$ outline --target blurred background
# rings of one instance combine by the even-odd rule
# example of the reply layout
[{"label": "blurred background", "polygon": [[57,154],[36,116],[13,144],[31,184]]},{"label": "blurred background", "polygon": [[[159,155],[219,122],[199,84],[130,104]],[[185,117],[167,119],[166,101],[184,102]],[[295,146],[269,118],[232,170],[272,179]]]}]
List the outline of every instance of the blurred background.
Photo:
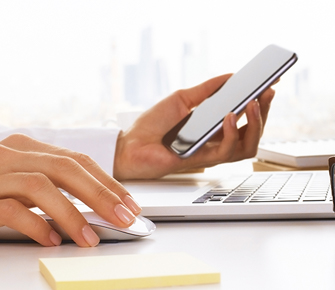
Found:
[{"label": "blurred background", "polygon": [[263,140],[288,140],[308,138],[335,138],[335,53],[335,0],[307,0],[236,0],[232,1],[202,0],[187,1],[183,0],[140,0],[107,1],[101,0],[47,0],[0,0],[0,124],[15,127],[35,126],[54,127],[75,127],[108,125],[118,111],[143,110],[151,106],[177,89],[190,87],[214,76],[237,71],[266,45],[273,43],[298,53],[299,60],[281,79],[280,83],[275,86],[276,92]]}]

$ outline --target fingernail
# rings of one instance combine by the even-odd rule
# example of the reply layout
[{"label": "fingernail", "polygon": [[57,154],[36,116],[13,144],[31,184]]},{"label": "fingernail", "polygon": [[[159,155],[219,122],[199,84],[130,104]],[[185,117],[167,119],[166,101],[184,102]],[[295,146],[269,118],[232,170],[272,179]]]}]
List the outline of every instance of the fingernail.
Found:
[{"label": "fingernail", "polygon": [[53,230],[51,230],[49,236],[50,241],[56,246],[59,246],[61,244],[62,240],[62,239],[58,233]]},{"label": "fingernail", "polygon": [[142,209],[138,204],[131,196],[127,195],[126,195],[124,199],[124,201],[127,206],[135,215],[139,214],[142,210]]},{"label": "fingernail", "polygon": [[82,234],[86,242],[87,242],[89,246],[93,247],[99,244],[100,240],[100,239],[97,235],[92,229],[89,225],[85,225],[82,230]]},{"label": "fingernail", "polygon": [[236,115],[232,113],[230,115],[230,122],[232,127],[235,128],[236,128],[237,124],[236,126]]},{"label": "fingernail", "polygon": [[121,204],[119,204],[115,206],[114,210],[117,216],[123,223],[128,224],[129,224],[134,221],[135,217],[128,209]]},{"label": "fingernail", "polygon": [[254,113],[256,118],[259,119],[260,119],[260,110],[258,102],[255,102],[253,106]]}]

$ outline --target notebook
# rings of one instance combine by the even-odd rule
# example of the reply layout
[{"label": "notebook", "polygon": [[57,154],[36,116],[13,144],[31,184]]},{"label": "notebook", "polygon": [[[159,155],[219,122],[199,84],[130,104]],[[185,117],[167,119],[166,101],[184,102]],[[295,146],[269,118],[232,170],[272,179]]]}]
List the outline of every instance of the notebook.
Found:
[{"label": "notebook", "polygon": [[328,163],[328,158],[333,155],[335,155],[335,139],[321,139],[317,140],[300,140],[294,141],[272,142],[261,142],[258,149],[257,158],[260,160],[301,169],[315,167],[326,167]]},{"label": "notebook", "polygon": [[201,178],[202,174],[197,174],[196,177],[170,176],[161,180],[143,181],[128,181],[123,184],[143,208],[142,215],[154,221],[216,220],[283,219],[335,218],[332,208],[332,198],[328,170],[318,171],[291,171],[283,172],[279,171],[253,172],[246,174],[226,174],[222,171],[222,178]]}]

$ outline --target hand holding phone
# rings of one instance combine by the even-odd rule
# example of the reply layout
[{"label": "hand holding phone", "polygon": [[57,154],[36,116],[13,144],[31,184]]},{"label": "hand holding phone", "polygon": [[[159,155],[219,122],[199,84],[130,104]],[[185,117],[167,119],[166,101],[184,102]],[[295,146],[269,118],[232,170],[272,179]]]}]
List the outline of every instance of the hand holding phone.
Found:
[{"label": "hand holding phone", "polygon": [[182,158],[186,158],[190,156],[195,152],[213,136],[221,128],[224,117],[230,112],[237,114],[243,111],[248,102],[256,98],[261,94],[269,87],[297,61],[297,55],[293,52],[274,45],[269,45],[257,55],[239,71],[235,74],[217,91],[204,101],[176,125],[163,137],[162,141],[164,145],[175,152]]}]

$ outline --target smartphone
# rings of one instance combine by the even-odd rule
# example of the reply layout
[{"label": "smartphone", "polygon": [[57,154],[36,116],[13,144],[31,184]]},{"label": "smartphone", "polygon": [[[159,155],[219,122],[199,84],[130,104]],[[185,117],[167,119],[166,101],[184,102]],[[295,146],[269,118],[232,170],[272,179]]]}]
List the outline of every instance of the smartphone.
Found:
[{"label": "smartphone", "polygon": [[182,158],[186,158],[190,156],[209,140],[219,130],[221,130],[224,117],[230,112],[237,114],[243,111],[249,101],[255,99],[270,86],[296,62],[298,58],[295,52],[287,50],[276,45],[270,45],[266,47],[241,69],[230,77],[217,91],[205,100],[176,125],[163,137],[162,142],[165,146],[172,150]]}]

